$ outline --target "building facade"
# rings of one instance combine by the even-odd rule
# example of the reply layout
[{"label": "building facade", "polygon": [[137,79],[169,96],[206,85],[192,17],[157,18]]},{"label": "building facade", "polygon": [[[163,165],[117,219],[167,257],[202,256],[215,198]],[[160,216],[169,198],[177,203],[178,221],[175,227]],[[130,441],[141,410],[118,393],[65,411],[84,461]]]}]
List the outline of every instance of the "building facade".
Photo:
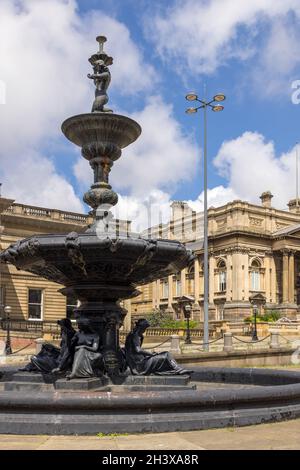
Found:
[{"label": "building facade", "polygon": [[[272,194],[267,191],[260,196],[261,204],[257,205],[237,200],[217,208],[211,207],[208,212],[209,256],[209,312],[210,320],[237,320],[251,315],[252,309],[249,297],[260,293],[265,299],[265,310],[277,310],[281,315],[296,318],[300,303],[300,202],[295,200],[289,201],[288,210],[279,210],[272,207]],[[175,238],[181,240],[194,251],[195,259],[189,267],[173,276],[140,287],[141,295],[131,300],[132,316],[140,317],[156,309],[164,310],[172,314],[174,318],[181,318],[182,314],[179,301],[182,296],[189,296],[193,303],[193,319],[203,320],[203,294],[204,290],[203,273],[203,214],[193,212],[184,202],[173,202],[172,207],[173,214],[170,223],[153,227],[151,237]]]},{"label": "building facade", "polygon": [[[209,253],[209,314],[211,320],[236,320],[251,315],[251,305],[249,299],[252,295],[261,294],[265,299],[265,309],[279,311],[282,316],[297,317],[300,304],[300,201],[289,201],[288,210],[279,210],[272,207],[272,195],[268,192],[261,194],[261,204],[252,204],[238,200],[229,203],[217,208],[210,207],[208,213]],[[195,258],[191,265],[174,275],[140,287],[141,295],[124,303],[129,312],[126,321],[127,330],[130,325],[130,317],[137,318],[158,309],[168,312],[175,318],[181,318],[180,298],[185,296],[192,300],[192,318],[202,321],[203,317],[203,214],[192,211],[186,203],[177,201],[172,204],[172,216],[169,223],[149,228],[143,233],[143,237],[175,239],[182,241],[194,252]],[[72,316],[73,309],[77,303],[77,299],[67,298],[59,292],[61,285],[46,280],[24,271],[19,271],[12,265],[0,264],[0,304],[3,317],[3,305],[12,306],[12,318],[22,320],[43,321],[53,321],[66,316]],[[88,215],[18,204],[11,199],[0,198],[0,250],[5,249],[12,243],[35,234],[81,232],[93,221]],[[117,221],[118,226],[124,231],[130,231],[130,221]]]}]

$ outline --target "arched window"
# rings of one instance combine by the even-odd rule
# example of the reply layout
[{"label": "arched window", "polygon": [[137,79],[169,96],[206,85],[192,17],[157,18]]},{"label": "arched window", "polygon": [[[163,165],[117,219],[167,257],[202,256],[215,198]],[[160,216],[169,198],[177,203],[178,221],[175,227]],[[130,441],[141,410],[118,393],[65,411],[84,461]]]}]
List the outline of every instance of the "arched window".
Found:
[{"label": "arched window", "polygon": [[223,292],[226,291],[227,285],[227,277],[226,264],[225,260],[221,259],[217,264],[218,274],[218,290],[219,292]]},{"label": "arched window", "polygon": [[258,259],[254,259],[251,263],[250,270],[250,284],[251,290],[255,291],[259,291],[261,288],[261,281],[260,274],[261,264],[259,260]]}]

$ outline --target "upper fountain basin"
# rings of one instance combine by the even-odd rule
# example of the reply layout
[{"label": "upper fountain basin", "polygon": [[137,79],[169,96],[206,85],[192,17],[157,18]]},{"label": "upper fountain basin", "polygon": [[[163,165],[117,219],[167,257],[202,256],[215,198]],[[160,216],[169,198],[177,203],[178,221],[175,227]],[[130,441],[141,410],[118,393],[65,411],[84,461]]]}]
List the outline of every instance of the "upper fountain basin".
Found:
[{"label": "upper fountain basin", "polygon": [[65,120],[62,125],[62,131],[67,138],[73,143],[81,147],[89,146],[92,143],[98,143],[100,144],[108,142],[114,144],[120,149],[124,148],[136,140],[141,133],[141,127],[136,121],[124,116],[112,113],[91,113],[76,115]]}]

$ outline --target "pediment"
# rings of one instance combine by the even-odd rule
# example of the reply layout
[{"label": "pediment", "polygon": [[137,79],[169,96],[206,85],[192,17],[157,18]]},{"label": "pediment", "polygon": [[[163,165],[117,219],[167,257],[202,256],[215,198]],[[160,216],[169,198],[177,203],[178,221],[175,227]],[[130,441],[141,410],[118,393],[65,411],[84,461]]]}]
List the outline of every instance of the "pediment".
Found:
[{"label": "pediment", "polygon": [[273,232],[273,236],[278,237],[278,236],[283,237],[287,237],[291,236],[294,238],[299,238],[300,240],[300,224],[296,224],[298,225],[294,225],[286,227],[280,229],[275,232]]}]

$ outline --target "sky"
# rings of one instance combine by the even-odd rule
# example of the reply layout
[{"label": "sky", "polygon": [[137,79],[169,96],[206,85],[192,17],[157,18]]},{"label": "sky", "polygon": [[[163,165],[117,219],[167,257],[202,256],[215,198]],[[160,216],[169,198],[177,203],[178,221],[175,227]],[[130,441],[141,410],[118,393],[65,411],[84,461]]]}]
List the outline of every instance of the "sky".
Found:
[{"label": "sky", "polygon": [[124,150],[121,158],[113,165],[110,181],[119,195],[118,216],[135,220],[137,229],[142,229],[148,221],[144,210],[151,205],[162,221],[168,220],[171,200],[186,200],[195,211],[203,209],[203,112],[189,115],[184,112],[190,104],[184,99],[187,92],[196,91],[199,97],[209,99],[219,92],[225,93],[224,111],[218,113],[208,112],[208,205],[216,207],[235,199],[258,203],[260,194],[268,190],[272,191],[274,208],[286,209],[288,201],[296,195],[296,167],[297,143],[300,139],[299,119],[300,109],[300,0],[160,0],[0,0],[0,178],[3,196],[13,198],[17,202],[78,212],[89,210],[82,202],[82,196],[92,181],[92,173],[87,161],[81,157],[80,150],[66,140],[60,129],[62,121],[72,115],[90,111],[94,96],[93,83],[86,77],[91,70],[88,58],[97,50],[96,35],[107,35],[106,51],[115,58],[111,70],[112,80],[109,90],[109,105],[115,112],[132,117],[142,125],[142,134],[136,142]]}]

